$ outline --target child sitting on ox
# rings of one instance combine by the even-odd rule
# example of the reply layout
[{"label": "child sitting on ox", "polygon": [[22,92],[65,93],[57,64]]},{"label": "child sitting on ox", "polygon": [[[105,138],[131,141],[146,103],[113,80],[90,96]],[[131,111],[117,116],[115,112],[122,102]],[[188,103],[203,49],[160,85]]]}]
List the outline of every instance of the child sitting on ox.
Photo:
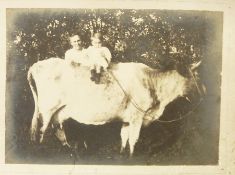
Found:
[{"label": "child sitting on ox", "polygon": [[100,82],[100,78],[102,71],[107,71],[107,69],[111,61],[111,54],[108,48],[103,46],[103,37],[101,33],[94,33],[91,38],[91,40],[92,46],[90,46],[85,50],[87,56],[88,56],[87,60],[88,59],[90,63],[91,76],[91,80],[96,82],[94,83],[98,84]]}]

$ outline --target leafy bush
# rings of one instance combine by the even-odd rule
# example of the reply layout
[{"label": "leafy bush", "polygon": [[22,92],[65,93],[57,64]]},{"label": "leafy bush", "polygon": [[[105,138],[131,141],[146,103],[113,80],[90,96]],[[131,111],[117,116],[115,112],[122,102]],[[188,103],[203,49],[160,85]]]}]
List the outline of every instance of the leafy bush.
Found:
[{"label": "leafy bush", "polygon": [[68,39],[69,35],[78,33],[82,36],[83,44],[86,49],[90,44],[90,33],[99,31],[103,33],[106,45],[111,51],[113,55],[113,62],[119,62],[134,61],[141,62],[154,67],[163,67],[173,62],[178,62],[188,64],[202,59],[202,48],[205,43],[204,39],[204,24],[203,15],[194,14],[185,12],[176,12],[149,10],[98,9],[70,9],[72,10],[50,9],[45,10],[39,9],[24,9],[14,13],[13,24],[9,33],[9,46],[15,50],[17,54],[25,58],[31,64],[37,61],[53,57],[58,57],[63,58],[65,52],[69,47]]}]

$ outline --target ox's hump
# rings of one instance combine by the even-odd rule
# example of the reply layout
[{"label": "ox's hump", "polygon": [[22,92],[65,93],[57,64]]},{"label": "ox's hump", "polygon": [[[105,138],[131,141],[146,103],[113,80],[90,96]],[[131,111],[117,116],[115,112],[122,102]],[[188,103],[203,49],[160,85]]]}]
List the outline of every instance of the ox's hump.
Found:
[{"label": "ox's hump", "polygon": [[66,64],[64,60],[59,58],[51,58],[49,59],[48,59],[40,61],[37,62],[32,65],[29,71],[30,72],[34,75],[35,79],[37,77],[43,78],[43,77],[47,79],[57,79],[61,76],[62,72],[62,70],[66,69]]},{"label": "ox's hump", "polygon": [[49,58],[51,59],[47,59],[45,60],[39,61],[33,64],[31,68],[32,69],[37,72],[39,72],[43,70],[44,71],[52,71],[51,69],[54,67],[62,66],[60,65],[65,63],[66,62],[62,59],[58,58]]}]

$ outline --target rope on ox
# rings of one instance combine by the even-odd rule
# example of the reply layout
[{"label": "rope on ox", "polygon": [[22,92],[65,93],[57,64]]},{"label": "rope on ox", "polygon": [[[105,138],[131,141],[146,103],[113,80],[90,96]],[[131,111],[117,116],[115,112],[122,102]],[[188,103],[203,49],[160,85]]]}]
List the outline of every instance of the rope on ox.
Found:
[{"label": "rope on ox", "polygon": [[[198,92],[200,96],[200,99],[196,106],[191,110],[182,116],[176,119],[170,120],[164,120],[156,119],[154,120],[162,123],[170,123],[182,120],[186,118],[187,116],[191,114],[196,110],[203,100],[202,95],[202,93],[199,87],[195,77],[191,70],[188,68],[189,71],[193,78],[193,80],[197,89]],[[122,90],[124,92],[125,96],[129,97],[131,103],[134,107],[145,115],[146,115],[146,114],[148,110],[146,111],[141,108],[135,101],[125,90],[121,84],[115,76],[110,70],[109,72],[117,83]],[[156,117],[150,114],[147,114],[152,117],[150,118],[154,118]]]},{"label": "rope on ox", "polygon": [[196,106],[195,104],[195,107],[191,110],[182,116],[176,119],[166,121],[164,120],[156,119],[156,121],[158,121],[162,123],[170,123],[182,120],[186,118],[186,117],[194,112],[201,103],[203,100],[203,98],[200,98],[199,102],[198,102]]},{"label": "rope on ox", "polygon": [[109,72],[117,83],[122,90],[124,92],[125,96],[129,97],[130,101],[134,106],[134,107],[140,111],[141,112],[145,114],[147,111],[143,110],[135,101],[132,97],[131,99],[131,97],[125,90],[121,84],[117,79],[114,74],[110,71]]}]

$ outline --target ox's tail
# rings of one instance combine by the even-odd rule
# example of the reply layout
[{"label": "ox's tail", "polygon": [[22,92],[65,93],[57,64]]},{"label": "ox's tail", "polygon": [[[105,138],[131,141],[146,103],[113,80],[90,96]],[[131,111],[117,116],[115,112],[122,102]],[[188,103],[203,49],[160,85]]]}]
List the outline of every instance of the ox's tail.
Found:
[{"label": "ox's tail", "polygon": [[30,67],[30,68],[27,75],[27,79],[33,96],[34,102],[34,112],[31,125],[30,129],[30,133],[31,141],[36,141],[36,135],[38,127],[39,110],[38,107],[38,95],[35,81],[33,75],[33,67]]}]

